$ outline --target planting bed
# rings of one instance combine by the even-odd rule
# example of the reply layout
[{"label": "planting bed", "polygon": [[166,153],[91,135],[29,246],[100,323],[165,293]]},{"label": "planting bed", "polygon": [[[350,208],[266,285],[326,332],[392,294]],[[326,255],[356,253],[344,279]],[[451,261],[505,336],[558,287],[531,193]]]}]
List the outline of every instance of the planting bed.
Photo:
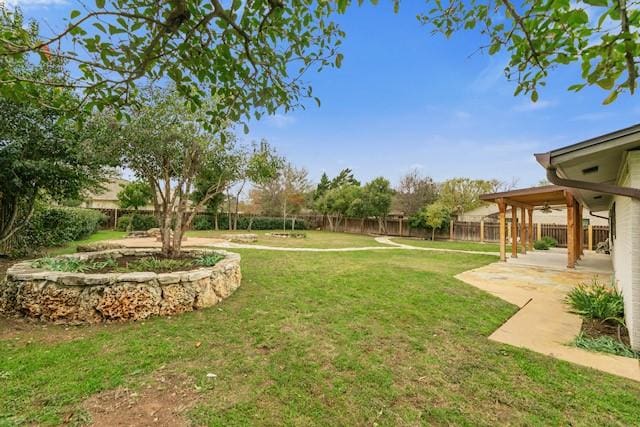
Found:
[{"label": "planting bed", "polygon": [[[15,264],[7,270],[6,282],[0,285],[0,313],[62,323],[93,323],[123,320],[137,320],[156,315],[171,315],[211,306],[228,297],[241,283],[240,256],[231,252],[189,249],[183,251],[184,255],[175,266],[181,270],[167,272],[161,267],[153,271],[117,271],[138,260],[161,260],[160,249],[113,249],[104,251],[80,253],[59,257],[53,260],[79,261],[98,268],[84,273],[57,271],[40,266],[56,264],[28,261]],[[196,266],[195,260],[219,254],[220,259],[211,266]],[[110,267],[99,266],[106,260],[113,260]]]}]

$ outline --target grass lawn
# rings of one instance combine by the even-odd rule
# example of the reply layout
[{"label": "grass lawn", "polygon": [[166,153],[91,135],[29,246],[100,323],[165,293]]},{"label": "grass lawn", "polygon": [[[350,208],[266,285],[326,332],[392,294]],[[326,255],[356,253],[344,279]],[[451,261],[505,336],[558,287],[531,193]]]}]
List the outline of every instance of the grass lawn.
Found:
[{"label": "grass lawn", "polygon": [[497,425],[635,425],[640,417],[640,384],[490,341],[486,337],[515,312],[515,307],[454,279],[454,274],[495,261],[495,256],[399,250],[337,253],[283,253],[248,250],[236,251],[242,254],[243,284],[234,295],[216,307],[171,318],[156,318],[144,322],[83,327],[46,326],[9,320],[0,320],[0,424],[25,424],[89,423],[92,405],[103,403],[112,416],[127,415],[128,405],[114,405],[113,397],[135,392],[140,402],[160,401],[160,407],[185,405],[187,420],[198,425]]},{"label": "grass lawn", "polygon": [[[356,247],[379,246],[389,246],[375,241],[374,237],[370,236],[335,232],[308,230],[302,231],[306,234],[306,238],[285,238],[271,237],[266,235],[267,233],[276,232],[280,230],[258,230],[250,232],[258,235],[257,245],[284,247],[319,248],[339,248]],[[243,234],[249,232],[245,230],[231,231],[210,231],[188,231],[186,236],[219,238],[225,234]]]},{"label": "grass lawn", "polygon": [[[494,252],[500,252],[499,244],[495,243],[485,243],[461,241],[435,241],[418,239],[398,238],[393,238],[392,241],[412,246],[431,248],[438,248],[475,251]],[[507,245],[507,252],[511,250],[511,245]]]},{"label": "grass lawn", "polygon": [[120,231],[106,230],[100,230],[87,238],[87,239],[76,241],[70,242],[64,245],[59,247],[50,248],[45,252],[49,255],[54,255],[67,254],[76,252],[77,246],[81,244],[85,244],[102,240],[119,239],[123,238],[126,233]]}]

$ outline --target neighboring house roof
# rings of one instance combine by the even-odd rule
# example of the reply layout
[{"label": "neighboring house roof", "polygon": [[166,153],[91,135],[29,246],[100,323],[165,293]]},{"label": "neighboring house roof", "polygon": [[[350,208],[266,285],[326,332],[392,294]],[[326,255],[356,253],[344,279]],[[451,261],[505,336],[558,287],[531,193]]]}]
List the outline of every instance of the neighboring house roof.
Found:
[{"label": "neighboring house roof", "polygon": [[[628,151],[640,149],[640,123],[632,126],[544,153],[534,155],[544,168],[555,168],[559,177],[566,179],[601,184],[617,184],[625,156]],[[612,196],[602,192],[579,189],[572,189],[572,193],[593,211],[601,211],[608,210]]]},{"label": "neighboring house roof", "polygon": [[109,181],[103,185],[104,190],[89,193],[86,198],[93,201],[113,201],[118,202],[117,194],[121,191],[123,186],[129,183],[129,181],[121,178],[114,178]]}]

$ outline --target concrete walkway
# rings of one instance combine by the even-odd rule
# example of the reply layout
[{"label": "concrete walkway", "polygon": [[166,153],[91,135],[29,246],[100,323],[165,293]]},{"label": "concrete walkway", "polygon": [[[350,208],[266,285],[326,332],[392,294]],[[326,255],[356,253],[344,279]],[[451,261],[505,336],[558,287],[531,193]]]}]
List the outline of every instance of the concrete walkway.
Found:
[{"label": "concrete walkway", "polygon": [[590,283],[596,274],[602,282],[610,280],[610,274],[600,272],[582,271],[563,271],[504,263],[496,263],[462,273],[455,277],[465,282],[520,307],[519,311],[489,337],[491,340],[532,350],[549,356],[640,382],[640,361],[636,359],[591,352],[569,345],[580,332],[582,321],[579,316],[568,312],[564,299],[566,295],[575,285],[585,282]]},{"label": "concrete walkway", "polygon": [[[389,237],[383,236],[373,239],[377,242],[388,246],[372,246],[337,248],[316,248],[294,247],[283,247],[253,244],[234,243],[223,239],[194,237],[190,237],[183,241],[182,246],[186,248],[189,247],[210,247],[226,249],[248,249],[293,252],[348,252],[361,251],[384,250],[395,250],[400,249],[418,251],[448,252],[499,256],[498,252],[490,252],[435,248],[417,247],[394,242]],[[127,247],[160,247],[161,243],[154,238],[130,238],[126,239],[110,240],[110,242],[121,244]]]}]

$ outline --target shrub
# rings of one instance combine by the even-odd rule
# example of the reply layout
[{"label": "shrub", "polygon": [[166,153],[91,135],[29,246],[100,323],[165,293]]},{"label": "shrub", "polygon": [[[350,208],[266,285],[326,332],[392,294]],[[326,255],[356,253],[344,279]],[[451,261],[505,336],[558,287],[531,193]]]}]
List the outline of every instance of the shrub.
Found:
[{"label": "shrub", "polygon": [[534,249],[539,250],[549,250],[549,246],[547,242],[543,240],[536,240],[534,243]]},{"label": "shrub", "polygon": [[574,344],[575,346],[581,348],[591,351],[603,352],[626,357],[636,358],[640,359],[640,352],[633,350],[623,343],[609,336],[590,337],[582,332],[576,337]]},{"label": "shrub", "polygon": [[195,230],[209,230],[213,229],[213,222],[211,218],[206,216],[198,216],[194,219],[192,227]]},{"label": "shrub", "polygon": [[143,230],[147,230],[158,226],[156,219],[153,215],[135,213],[130,215],[124,215],[118,218],[117,229],[120,231],[126,231],[131,223],[132,230],[137,231]]},{"label": "shrub", "polygon": [[105,218],[104,214],[95,210],[76,208],[43,206],[38,208],[27,225],[14,236],[5,246],[2,251],[12,256],[26,256],[40,251],[46,247],[59,246],[70,241],[83,239],[96,232],[100,224],[104,222]]},{"label": "shrub", "polygon": [[543,236],[541,240],[545,242],[549,248],[552,248],[557,247],[558,243],[556,239],[550,236]]},{"label": "shrub", "polygon": [[566,301],[570,306],[573,312],[587,318],[616,323],[624,323],[624,307],[622,295],[617,291],[613,285],[608,285],[601,283],[595,277],[590,285],[580,284],[567,295]]}]

